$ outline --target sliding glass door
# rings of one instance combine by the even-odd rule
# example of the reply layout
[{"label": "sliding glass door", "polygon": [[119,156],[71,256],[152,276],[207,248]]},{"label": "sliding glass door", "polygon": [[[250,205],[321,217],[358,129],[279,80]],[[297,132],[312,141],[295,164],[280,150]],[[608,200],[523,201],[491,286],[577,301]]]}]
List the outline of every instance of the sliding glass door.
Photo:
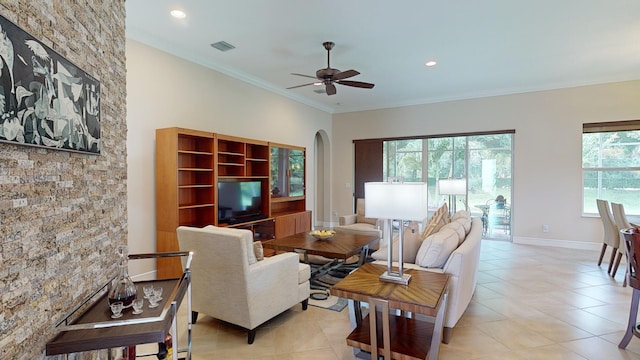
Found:
[{"label": "sliding glass door", "polygon": [[[428,182],[430,211],[435,211],[443,202],[447,202],[450,208],[466,209],[483,220],[485,238],[511,239],[512,159],[513,133],[501,133],[499,134],[489,134],[422,138],[385,141],[383,154],[384,164],[383,175],[385,179],[391,176],[400,176],[405,181]],[[439,189],[444,179],[466,179],[466,188],[461,195],[448,195]]]}]

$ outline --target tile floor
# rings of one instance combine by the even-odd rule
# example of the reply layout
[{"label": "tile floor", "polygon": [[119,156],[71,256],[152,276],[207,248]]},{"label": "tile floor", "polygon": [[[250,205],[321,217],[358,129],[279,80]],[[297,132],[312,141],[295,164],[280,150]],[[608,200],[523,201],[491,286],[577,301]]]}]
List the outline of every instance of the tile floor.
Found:
[{"label": "tile floor", "polygon": [[[472,302],[454,329],[451,342],[440,346],[440,359],[486,359],[526,360],[540,359],[595,360],[640,359],[640,339],[634,338],[625,351],[616,346],[623,335],[626,324],[632,289],[622,287],[624,268],[622,263],[614,280],[606,272],[607,263],[598,268],[596,264],[598,253],[594,251],[518,245],[502,241],[483,240],[478,285]],[[246,333],[204,315],[193,328],[193,360],[212,359],[298,359],[313,360],[354,359],[351,348],[345,345],[345,337],[350,331],[347,309],[339,313],[310,306],[304,313],[300,306],[296,306],[259,328],[254,345],[246,345]],[[183,323],[187,312],[181,309]]]}]

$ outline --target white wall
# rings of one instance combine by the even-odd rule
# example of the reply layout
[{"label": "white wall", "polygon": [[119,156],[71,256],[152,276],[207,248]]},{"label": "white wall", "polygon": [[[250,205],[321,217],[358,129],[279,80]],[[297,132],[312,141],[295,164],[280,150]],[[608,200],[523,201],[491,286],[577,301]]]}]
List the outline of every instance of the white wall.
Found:
[{"label": "white wall", "polygon": [[[353,149],[352,140],[357,139],[515,129],[514,152],[513,236],[515,242],[528,242],[581,247],[581,243],[567,243],[562,241],[587,242],[588,248],[602,241],[602,226],[599,218],[581,217],[582,185],[581,162],[581,136],[583,123],[640,119],[640,81],[625,82],[450,102],[334,115],[332,140],[333,168],[332,204],[341,215],[352,211],[352,189],[345,185],[353,183]],[[548,224],[550,231],[543,234],[541,224]]]},{"label": "white wall", "polygon": [[[307,209],[313,209],[313,200],[315,176],[313,168],[315,134],[322,130],[331,135],[331,115],[214,71],[127,38],[126,52],[127,60],[127,98],[128,202],[129,244],[131,253],[155,252],[155,129],[176,126],[224,134],[307,147]],[[132,276],[154,271],[155,264],[139,261],[130,263]]]}]

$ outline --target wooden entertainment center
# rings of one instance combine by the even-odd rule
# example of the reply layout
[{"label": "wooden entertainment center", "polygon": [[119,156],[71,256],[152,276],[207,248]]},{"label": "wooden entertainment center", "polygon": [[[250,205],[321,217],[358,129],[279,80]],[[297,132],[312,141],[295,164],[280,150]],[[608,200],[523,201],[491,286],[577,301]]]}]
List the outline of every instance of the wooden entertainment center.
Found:
[{"label": "wooden entertainment center", "polygon": [[[306,148],[175,127],[156,130],[156,248],[158,252],[175,251],[179,250],[176,232],[178,225],[201,227],[209,225],[251,229],[256,240],[269,240],[311,230],[311,211],[306,211],[305,180]],[[245,201],[251,200],[252,204],[246,207],[252,211],[238,212],[227,206],[220,206],[219,186],[239,186],[243,185],[242,192],[251,191],[250,187],[260,188],[259,193]],[[175,258],[165,258],[157,261],[158,278],[179,277],[182,272],[180,260]]]}]

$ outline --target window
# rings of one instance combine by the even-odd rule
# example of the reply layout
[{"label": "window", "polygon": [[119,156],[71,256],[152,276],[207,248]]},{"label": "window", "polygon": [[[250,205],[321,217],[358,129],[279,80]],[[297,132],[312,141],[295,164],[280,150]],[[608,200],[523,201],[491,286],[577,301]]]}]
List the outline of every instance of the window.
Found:
[{"label": "window", "polygon": [[[383,142],[383,178],[394,177],[402,177],[405,182],[426,182],[428,186],[428,200],[430,211],[434,210],[445,201],[455,201],[457,209],[467,209],[475,216],[486,214],[486,204],[501,194],[511,205],[512,183],[512,165],[513,131],[503,131],[503,132],[446,136],[438,136],[409,139],[388,140]],[[452,199],[439,193],[438,180],[447,178],[467,179],[467,193]],[[510,231],[486,226],[484,236],[490,238],[502,238],[510,236]]]},{"label": "window", "polygon": [[640,121],[628,121],[626,122],[602,123],[584,124],[582,140],[583,199],[583,214],[597,214],[596,198],[624,204],[626,215],[640,215]]}]

